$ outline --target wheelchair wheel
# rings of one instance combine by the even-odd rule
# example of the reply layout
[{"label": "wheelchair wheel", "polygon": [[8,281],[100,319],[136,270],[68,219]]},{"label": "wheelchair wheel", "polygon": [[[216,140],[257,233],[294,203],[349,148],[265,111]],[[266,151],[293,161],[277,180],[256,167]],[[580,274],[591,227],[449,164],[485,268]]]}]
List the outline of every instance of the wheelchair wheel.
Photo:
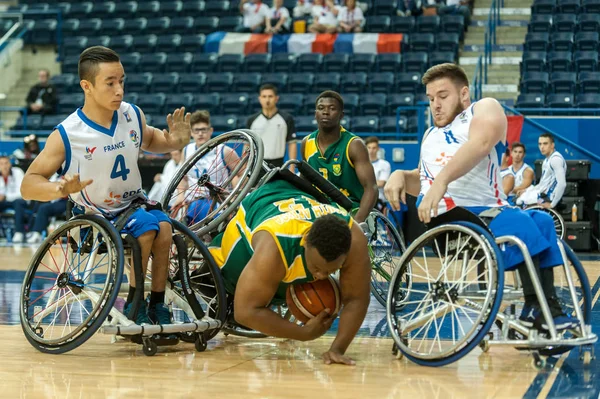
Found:
[{"label": "wheelchair wheel", "polygon": [[564,239],[565,230],[565,226],[563,217],[555,210],[551,208],[545,208],[541,206],[535,205],[526,209],[529,210],[538,210],[549,214],[552,218],[554,222],[556,233],[559,239]]},{"label": "wheelchair wheel", "polygon": [[[428,231],[412,243],[400,260],[400,266],[394,271],[387,303],[387,320],[393,338],[397,346],[407,358],[420,365],[441,366],[454,362],[469,353],[484,337],[493,323],[502,300],[502,290],[504,282],[503,264],[499,248],[495,244],[492,235],[481,227],[469,222],[459,222],[439,226]],[[410,291],[410,298],[398,304],[398,298],[404,298]],[[410,289],[405,283],[408,279],[411,283]]]},{"label": "wheelchair wheel", "polygon": [[[191,158],[185,161],[169,184],[162,199],[162,204],[168,211],[171,218],[178,220],[189,226],[192,231],[201,236],[214,230],[238,205],[254,185],[260,174],[263,157],[263,148],[262,141],[248,130],[235,130],[218,136],[210,140],[198,149]],[[230,166],[224,166],[222,162],[213,161],[208,169],[200,171],[196,166],[199,160],[219,157]],[[188,181],[188,177],[192,178],[194,182],[184,191],[180,185],[183,180]],[[234,186],[233,181],[236,176],[240,179]],[[224,175],[224,170],[230,168],[228,175]]]},{"label": "wheelchair wheel", "polygon": [[51,234],[38,249],[31,261],[25,276],[21,292],[20,317],[21,325],[27,339],[34,347],[42,352],[57,354],[73,350],[89,339],[102,324],[113,307],[120,288],[124,265],[123,246],[120,237],[110,222],[99,216],[80,216],[66,222]]},{"label": "wheelchair wheel", "polygon": [[[374,226],[373,231],[369,233],[368,240],[369,255],[371,262],[371,291],[376,299],[382,306],[386,306],[389,284],[392,276],[399,263],[401,256],[405,253],[406,248],[402,234],[395,228],[392,222],[379,211],[372,211],[369,216],[374,222]],[[409,296],[410,288],[402,293],[403,297],[397,299],[397,306],[400,306],[402,302],[408,300]],[[410,287],[411,283],[409,279],[405,283],[407,287]],[[405,276],[410,279],[410,273],[406,273]]]}]

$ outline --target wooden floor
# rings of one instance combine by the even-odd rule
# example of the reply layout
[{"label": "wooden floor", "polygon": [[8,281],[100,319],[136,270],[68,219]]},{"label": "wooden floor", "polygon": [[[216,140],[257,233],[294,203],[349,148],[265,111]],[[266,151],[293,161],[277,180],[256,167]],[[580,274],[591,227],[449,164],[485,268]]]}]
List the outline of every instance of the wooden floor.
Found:
[{"label": "wooden floor", "polygon": [[[358,363],[353,367],[322,364],[320,357],[333,339],[333,334],[312,342],[305,343],[274,339],[249,339],[219,335],[210,342],[206,352],[197,353],[192,344],[182,343],[174,347],[162,347],[154,357],[144,357],[140,346],[124,341],[111,343],[111,337],[97,334],[76,350],[62,355],[49,355],[38,352],[27,342],[18,323],[18,308],[21,277],[35,249],[0,247],[0,325],[0,336],[4,339],[0,348],[0,378],[3,398],[162,398],[167,396],[177,398],[348,398],[485,398],[564,397],[570,392],[578,392],[577,397],[598,397],[600,366],[595,360],[586,372],[578,372],[580,364],[575,353],[564,355],[539,372],[531,366],[531,356],[508,347],[494,347],[486,354],[477,348],[460,361],[441,368],[421,367],[405,359],[397,360],[390,353],[392,342],[384,322],[385,310],[373,299],[366,321],[348,353]],[[592,285],[598,280],[600,261],[586,262]]]}]

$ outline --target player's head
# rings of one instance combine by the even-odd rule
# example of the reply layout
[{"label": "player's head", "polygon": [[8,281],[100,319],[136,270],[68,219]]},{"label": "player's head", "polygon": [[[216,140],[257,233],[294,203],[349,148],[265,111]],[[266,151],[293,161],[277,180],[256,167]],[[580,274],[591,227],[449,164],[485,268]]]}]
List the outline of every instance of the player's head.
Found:
[{"label": "player's head", "polygon": [[539,136],[538,141],[538,146],[540,151],[542,155],[546,156],[546,157],[552,154],[555,150],[555,143],[553,135],[549,133],[544,133]]},{"label": "player's head", "polygon": [[351,231],[346,222],[342,219],[334,215],[325,215],[315,220],[306,237],[305,257],[308,269],[315,278],[321,280],[327,278],[327,276],[341,268],[350,249],[351,239]]},{"label": "player's head", "polygon": [[519,142],[514,142],[512,145],[511,154],[512,160],[513,158],[513,163],[519,163],[523,162],[524,156],[525,158],[526,150],[524,144],[523,144]]},{"label": "player's head", "polygon": [[426,94],[430,102],[430,106],[435,126],[442,127],[451,123],[470,103],[470,96],[468,79],[463,69],[455,64],[447,63],[432,66],[423,76],[422,81],[426,89]]},{"label": "player's head", "polygon": [[377,137],[373,136],[369,136],[365,141],[365,142],[369,155],[371,161],[376,161],[378,158],[379,145],[379,141]]},{"label": "player's head", "polygon": [[283,5],[284,1],[282,0],[274,0],[274,7],[277,8],[281,8]]},{"label": "player's head", "polygon": [[271,112],[275,108],[277,103],[279,99],[277,86],[268,83],[260,86],[259,91],[259,101],[261,105],[263,111]]},{"label": "player's head", "polygon": [[176,165],[177,163],[178,165],[181,160],[182,156],[182,150],[173,150],[175,151],[171,151],[170,154],[171,158],[175,161]]},{"label": "player's head", "polygon": [[4,176],[8,176],[10,173],[12,165],[8,156],[0,156],[0,173]]},{"label": "player's head", "polygon": [[38,71],[38,81],[43,85],[49,84],[48,83],[50,77],[50,73],[48,69],[43,68]]},{"label": "player's head", "polygon": [[210,139],[212,135],[214,130],[210,123],[210,113],[205,110],[195,111],[191,116],[190,122],[191,130],[191,134],[197,146],[199,146],[205,143]]},{"label": "player's head", "polygon": [[342,97],[339,93],[329,90],[321,93],[317,98],[315,104],[316,108],[315,113],[315,118],[317,122],[319,130],[327,129],[326,130],[340,126],[340,122],[344,115],[344,102]]},{"label": "player's head", "polygon": [[78,68],[80,83],[86,97],[86,102],[89,101],[100,107],[111,110],[118,110],[123,99],[124,91],[124,70],[118,54],[111,49],[101,46],[95,46],[86,49],[81,54],[79,60]]}]

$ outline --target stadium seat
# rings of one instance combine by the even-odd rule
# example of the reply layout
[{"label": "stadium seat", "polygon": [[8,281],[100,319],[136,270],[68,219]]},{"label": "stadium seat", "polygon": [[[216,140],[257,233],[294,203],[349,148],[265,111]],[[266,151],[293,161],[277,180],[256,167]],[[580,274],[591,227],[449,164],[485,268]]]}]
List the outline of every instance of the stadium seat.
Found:
[{"label": "stadium seat", "polygon": [[[415,98],[413,94],[407,93],[401,94],[392,94],[387,97],[386,108],[386,115],[396,115],[398,107],[407,106],[411,106],[415,105]],[[404,116],[410,116],[415,114],[415,110],[401,110],[400,114]]]},{"label": "stadium seat", "polygon": [[373,33],[386,33],[390,31],[391,25],[391,17],[384,15],[379,15],[375,16],[366,16],[366,31]]},{"label": "stadium seat", "polygon": [[94,3],[88,2],[73,2],[65,18],[84,19],[89,18]]},{"label": "stadium seat", "polygon": [[244,56],[241,54],[223,54],[219,56],[217,63],[217,72],[230,72],[234,73],[242,71],[242,67],[244,60]]},{"label": "stadium seat", "polygon": [[225,93],[221,95],[221,102],[220,113],[225,114],[241,114],[243,115],[247,113],[247,110],[249,97],[248,93]]},{"label": "stadium seat", "polygon": [[292,115],[296,115],[300,112],[302,105],[304,101],[304,95],[297,93],[289,93],[285,94],[282,94],[277,105],[279,109],[289,113]]},{"label": "stadium seat", "polygon": [[262,74],[260,85],[267,84],[272,84],[276,86],[280,92],[285,91],[288,85],[288,73],[268,73]]},{"label": "stadium seat", "polygon": [[297,57],[295,54],[284,53],[272,54],[271,67],[271,72],[280,73],[291,73],[296,69]]},{"label": "stadium seat", "polygon": [[229,16],[225,17],[220,17],[218,25],[218,31],[232,32],[236,31],[236,27],[237,28],[243,24],[243,20],[241,16]]},{"label": "stadium seat", "polygon": [[588,14],[600,14],[600,0],[582,0],[581,3],[580,16]]},{"label": "stadium seat", "polygon": [[[155,93],[153,94],[145,94],[139,96],[137,105],[146,113],[153,114],[164,114],[164,107],[166,98],[165,94],[161,93]],[[168,111],[171,112],[172,110]]]},{"label": "stadium seat", "polygon": [[252,53],[254,54],[249,54],[245,57],[243,66],[243,70],[247,72],[261,73],[265,72],[269,70],[269,65],[271,61],[271,54],[265,53],[267,54],[256,54]]},{"label": "stadium seat", "polygon": [[189,52],[193,54],[202,52],[205,42],[206,38],[204,34],[198,34],[194,35],[190,35],[182,36],[180,47],[180,51],[185,52]]},{"label": "stadium seat", "polygon": [[553,13],[556,6],[556,0],[535,0],[531,7],[532,14],[551,14]]},{"label": "stadium seat", "polygon": [[522,75],[521,86],[521,93],[545,93],[549,83],[549,78],[548,73],[544,72],[526,72]]},{"label": "stadium seat", "polygon": [[26,126],[23,116],[19,116],[15,124],[11,129],[14,130],[39,130],[42,119],[42,115],[31,114],[27,116],[27,121]]},{"label": "stadium seat", "polygon": [[75,55],[71,56],[68,56],[64,58],[61,66],[61,72],[64,73],[70,73],[77,74],[78,72],[79,55]]},{"label": "stadium seat", "polygon": [[160,15],[165,17],[174,18],[178,17],[182,15],[195,15],[193,14],[183,14],[183,1],[170,1],[161,1],[160,11]]},{"label": "stadium seat", "polygon": [[350,117],[345,115],[340,121],[340,125],[347,130],[352,130],[353,127],[352,124],[351,120],[352,121]]},{"label": "stadium seat", "polygon": [[150,53],[154,52],[156,46],[157,40],[157,36],[153,34],[146,35],[139,35],[133,36],[133,41],[132,46],[134,50],[142,54],[143,53]]},{"label": "stadium seat", "polygon": [[580,6],[580,0],[558,0],[557,5],[554,11],[555,14],[576,14],[579,12]]},{"label": "stadium seat", "polygon": [[57,21],[53,19],[41,19],[34,22],[32,30],[31,31],[31,37],[30,42],[33,44],[52,44],[56,43],[56,37]]},{"label": "stadium seat", "polygon": [[554,14],[552,24],[554,32],[575,32],[577,29],[577,16],[574,14]]},{"label": "stadium seat", "polygon": [[233,92],[244,92],[249,93],[250,96],[257,95],[261,80],[261,73],[242,73],[240,74],[234,74],[234,80],[232,88]]},{"label": "stadium seat", "polygon": [[436,15],[432,16],[421,16],[417,17],[416,24],[416,28],[417,32],[422,33],[437,33],[440,28],[440,22],[441,18]]},{"label": "stadium seat", "polygon": [[411,16],[393,16],[391,20],[391,31],[397,33],[409,34],[415,31],[415,18]]},{"label": "stadium seat", "polygon": [[181,50],[179,49],[181,42],[181,35],[177,34],[168,34],[162,35],[157,37],[156,46],[155,51],[160,52],[171,53],[175,53]]},{"label": "stadium seat", "polygon": [[565,94],[574,93],[577,88],[577,77],[576,73],[572,72],[555,72],[550,75],[550,92],[558,94]]},{"label": "stadium seat", "polygon": [[[441,30],[445,33],[452,33],[461,36],[464,34],[465,24],[465,19],[463,15],[444,15],[441,20]],[[437,33],[437,31],[436,31],[432,33]]]},{"label": "stadium seat", "polygon": [[136,93],[130,92],[132,93],[126,92],[123,98],[123,102],[124,101],[131,104],[137,104],[139,97],[140,96]]},{"label": "stadium seat", "polygon": [[[127,20],[140,17],[137,15],[138,3],[135,1],[119,1],[115,3],[115,8],[113,14],[114,15]],[[128,25],[129,27],[129,22]]]},{"label": "stadium seat", "polygon": [[598,51],[576,51],[574,55],[575,68],[577,72],[587,71],[590,72],[596,71],[598,66]]},{"label": "stadium seat", "polygon": [[[38,128],[41,130],[45,130],[49,133],[56,128],[57,124],[58,125],[65,120],[68,115],[69,114],[61,114],[57,115],[46,115],[43,117],[41,122]],[[28,123],[29,125],[29,121],[28,119]]]},{"label": "stadium seat", "polygon": [[413,51],[430,52],[435,46],[435,37],[433,33],[417,33],[410,35],[409,40],[410,46],[410,50]]},{"label": "stadium seat", "polygon": [[415,72],[424,73],[428,66],[428,54],[419,52],[417,53],[410,53],[404,54],[403,59],[403,63],[402,70],[405,72]]},{"label": "stadium seat", "polygon": [[552,52],[548,54],[547,60],[549,72],[570,72],[572,69],[572,52]]},{"label": "stadium seat", "polygon": [[312,88],[314,81],[314,73],[293,73],[288,76],[288,93],[308,93]]},{"label": "stadium seat", "polygon": [[579,75],[579,93],[600,93],[600,72],[581,72]]},{"label": "stadium seat", "polygon": [[153,77],[152,73],[133,73],[127,75],[125,81],[125,90],[129,92],[145,93],[149,92]]},{"label": "stadium seat", "polygon": [[600,94],[594,93],[585,93],[577,95],[576,100],[576,108],[600,108]]},{"label": "stadium seat", "polygon": [[[79,55],[87,46],[87,41],[88,41],[87,37],[81,36],[76,36],[74,37],[68,37],[63,39],[63,47],[64,55],[68,56],[71,55]],[[118,52],[118,50],[114,50]]]},{"label": "stadium seat", "polygon": [[528,51],[523,53],[522,66],[522,72],[546,72],[547,66],[546,67],[547,57],[547,52]]},{"label": "stadium seat", "polygon": [[349,67],[349,63],[350,57],[348,54],[336,53],[330,53],[323,56],[323,64],[322,68],[324,72],[331,72],[343,73],[348,71]]},{"label": "stadium seat", "polygon": [[217,31],[219,19],[215,17],[197,17],[194,22],[194,30],[196,33],[209,34],[213,32]]},{"label": "stadium seat", "polygon": [[159,35],[173,33],[169,31],[170,23],[170,17],[161,17],[159,18],[155,18],[147,19],[146,32],[148,34],[154,34]]},{"label": "stadium seat", "polygon": [[546,98],[546,106],[550,108],[573,108],[574,99],[573,94],[549,94]]},{"label": "stadium seat", "polygon": [[455,33],[441,33],[436,36],[435,45],[437,51],[450,52],[455,53],[453,54],[458,54],[458,50],[460,45],[460,38],[459,34]]},{"label": "stadium seat", "polygon": [[397,53],[384,53],[376,55],[377,67],[377,71],[382,72],[391,72],[395,73],[400,70],[401,66],[401,54]]},{"label": "stadium seat", "polygon": [[191,67],[193,60],[193,55],[189,51],[184,53],[173,53],[167,54],[166,72],[171,72],[186,73],[191,71]]},{"label": "stadium seat", "polygon": [[342,75],[341,85],[340,89],[342,93],[356,93],[360,94],[365,92],[367,87],[367,74],[363,72],[356,73],[350,73]]},{"label": "stadium seat", "polygon": [[380,93],[387,94],[394,90],[394,85],[395,77],[393,72],[382,72],[378,73],[373,73],[368,75],[369,85],[369,91],[372,93]]},{"label": "stadium seat", "polygon": [[177,92],[183,92],[196,93],[203,92],[206,84],[206,73],[179,73],[179,82]]},{"label": "stadium seat", "polygon": [[[402,132],[404,127],[400,123],[396,116],[388,116],[379,118],[379,128],[380,132],[385,133],[396,133],[398,130]],[[406,117],[401,117],[401,119],[404,119],[404,125],[405,123]]]},{"label": "stadium seat", "polygon": [[319,53],[305,53],[299,55],[296,67],[296,72],[303,72],[318,73],[321,71],[321,67],[323,62],[323,55]]},{"label": "stadium seat", "polygon": [[150,87],[150,92],[154,92],[175,93],[179,82],[179,73],[175,72],[169,73],[162,73],[154,74]]},{"label": "stadium seat", "polygon": [[75,83],[79,83],[79,79],[77,78],[75,74],[62,74],[58,75],[55,75],[50,78],[50,83],[55,87],[59,94],[63,95],[63,94],[76,92],[81,90],[79,85]]},{"label": "stadium seat", "polygon": [[350,67],[350,71],[355,73],[360,72],[368,73],[372,71],[375,66],[376,62],[376,55],[367,53],[356,53],[351,55],[349,62]]},{"label": "stadium seat", "polygon": [[396,85],[395,89],[396,93],[405,93],[416,94],[420,89],[422,85],[421,82],[421,73],[400,73],[396,75]]},{"label": "stadium seat", "polygon": [[520,94],[517,99],[516,108],[543,108],[545,105],[545,96],[542,94]]},{"label": "stadium seat", "polygon": [[578,32],[575,36],[575,50],[580,51],[598,51],[600,47],[600,36],[598,32]]},{"label": "stadium seat", "polygon": [[376,133],[379,128],[379,118],[376,116],[354,116],[351,120],[352,129],[354,133]]},{"label": "stadium seat", "polygon": [[205,88],[207,92],[213,92],[226,93],[231,91],[231,87],[233,83],[233,74],[229,72],[224,73],[217,73],[207,74],[206,79],[206,84]]},{"label": "stadium seat", "polygon": [[531,32],[527,33],[525,43],[525,49],[529,51],[547,51],[549,47],[549,33]]},{"label": "stadium seat", "polygon": [[340,84],[341,82],[341,78],[339,73],[320,73],[315,75],[314,82],[312,88],[313,91],[317,92],[321,92],[326,90],[330,90],[339,91]]},{"label": "stadium seat", "polygon": [[68,20],[64,20],[62,24],[62,28],[63,36],[66,37],[78,36],[79,35],[78,28],[79,30],[80,21],[77,19],[66,19]]},{"label": "stadium seat", "polygon": [[[133,36],[129,35],[123,35],[119,36],[115,36],[110,38],[109,47],[119,54],[126,54],[132,50],[133,40]],[[87,38],[86,41],[87,44]]]},{"label": "stadium seat", "polygon": [[142,65],[144,71],[155,73],[160,73],[165,72],[166,65],[167,59],[167,53],[148,53],[146,54],[142,54],[140,61],[140,65]]},{"label": "stadium seat", "polygon": [[299,116],[294,118],[295,120],[295,124],[297,132],[309,134],[318,129],[317,123],[313,116]]},{"label": "stadium seat", "polygon": [[528,28],[528,32],[538,32],[542,33],[549,32],[552,27],[552,22],[553,20],[552,15],[540,14],[533,14],[531,18]]},{"label": "stadium seat", "polygon": [[[304,99],[302,108],[301,113],[303,115],[313,115],[314,117],[315,110],[315,106],[316,100],[320,93],[314,92],[310,93],[308,93],[304,94]],[[345,113],[347,114],[348,113],[346,105],[346,95],[344,95],[345,107]]]},{"label": "stadium seat", "polygon": [[160,1],[144,1],[139,3],[138,2],[138,7],[136,13],[137,17],[149,18],[153,18],[160,17]]},{"label": "stadium seat", "polygon": [[447,63],[454,63],[456,60],[455,53],[453,52],[433,52],[429,58],[429,65],[430,67],[438,64]]},{"label": "stadium seat", "polygon": [[187,0],[183,3],[183,7],[180,14],[185,15],[191,15],[198,16],[203,14],[205,7],[205,2],[202,0]]},{"label": "stadium seat", "polygon": [[165,113],[171,113],[175,110],[183,106],[187,110],[191,110],[194,103],[194,96],[189,93],[184,93],[180,94],[167,94],[165,102]]},{"label": "stadium seat", "polygon": [[237,116],[233,115],[215,115],[211,117],[211,124],[216,132],[225,132],[230,131],[236,129],[238,124],[238,120]]},{"label": "stadium seat", "polygon": [[374,4],[374,15],[395,15],[397,8],[397,0],[377,0]]},{"label": "stadium seat", "polygon": [[598,32],[600,29],[600,14],[580,14],[578,18],[578,24],[580,32]]},{"label": "stadium seat", "polygon": [[96,18],[81,20],[79,26],[78,30],[78,34],[82,36],[98,36],[100,33],[100,28],[102,21]]},{"label": "stadium seat", "polygon": [[63,95],[59,96],[59,99],[56,113],[69,114],[75,111],[77,108],[82,106],[84,102],[84,94],[80,92],[81,93],[72,93],[68,95]]},{"label": "stadium seat", "polygon": [[218,60],[218,54],[214,53],[194,53],[193,56],[191,70],[193,72],[200,72],[211,73],[216,71],[217,64]]},{"label": "stadium seat", "polygon": [[112,18],[110,19],[103,19],[99,30],[99,34],[104,35],[112,36],[113,35],[119,35],[124,34],[125,22],[124,18]]},{"label": "stadium seat", "polygon": [[230,6],[229,1],[225,0],[219,1],[209,1],[205,3],[204,15],[211,17],[218,17],[226,15],[228,11]]},{"label": "stadium seat", "polygon": [[[346,116],[356,115],[360,114],[359,105],[359,101],[360,99],[358,94],[354,93],[345,93],[343,97],[344,99],[344,112]],[[313,108],[314,111],[314,105]]]},{"label": "stadium seat", "polygon": [[217,93],[203,93],[194,95],[194,99],[192,108],[195,109],[206,110],[212,114],[214,114],[218,109],[220,105],[220,95]]},{"label": "stadium seat", "polygon": [[141,55],[137,52],[132,53],[127,53],[120,56],[121,63],[124,67],[125,73],[133,73],[138,72]]},{"label": "stadium seat", "polygon": [[173,34],[179,34],[183,37],[189,36],[193,32],[194,26],[194,19],[189,16],[185,17],[177,17],[172,19],[169,31]]},{"label": "stadium seat", "polygon": [[554,51],[566,51],[571,52],[573,48],[574,42],[574,37],[573,33],[569,32],[556,32],[550,35],[550,40],[551,44],[550,45],[550,49]]},{"label": "stadium seat", "polygon": [[381,116],[384,112],[387,98],[386,94],[380,93],[374,94],[361,94],[360,99],[360,104],[361,114],[366,116],[367,115]]}]

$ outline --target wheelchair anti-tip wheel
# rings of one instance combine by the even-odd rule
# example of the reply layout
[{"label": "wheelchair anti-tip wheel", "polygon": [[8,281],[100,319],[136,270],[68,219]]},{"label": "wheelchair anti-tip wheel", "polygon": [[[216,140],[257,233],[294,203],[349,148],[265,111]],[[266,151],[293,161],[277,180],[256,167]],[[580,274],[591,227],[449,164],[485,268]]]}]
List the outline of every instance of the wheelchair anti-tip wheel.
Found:
[{"label": "wheelchair anti-tip wheel", "polygon": [[120,288],[124,264],[123,245],[120,237],[112,225],[101,216],[76,216],[53,231],[35,253],[26,272],[21,291],[20,318],[22,328],[28,341],[37,349],[43,352],[57,354],[66,352],[76,348],[89,339],[102,324],[112,308]]},{"label": "wheelchair anti-tip wheel", "polygon": [[[387,303],[387,318],[392,336],[399,350],[412,361],[421,365],[441,366],[454,362],[467,354],[482,340],[494,321],[502,300],[502,292],[504,281],[503,267],[499,249],[495,244],[492,235],[485,229],[470,222],[458,222],[433,228],[422,235],[409,246],[392,278]],[[404,298],[410,291],[410,298],[398,304],[398,298]],[[410,288],[404,283],[408,280],[412,283]]]}]

